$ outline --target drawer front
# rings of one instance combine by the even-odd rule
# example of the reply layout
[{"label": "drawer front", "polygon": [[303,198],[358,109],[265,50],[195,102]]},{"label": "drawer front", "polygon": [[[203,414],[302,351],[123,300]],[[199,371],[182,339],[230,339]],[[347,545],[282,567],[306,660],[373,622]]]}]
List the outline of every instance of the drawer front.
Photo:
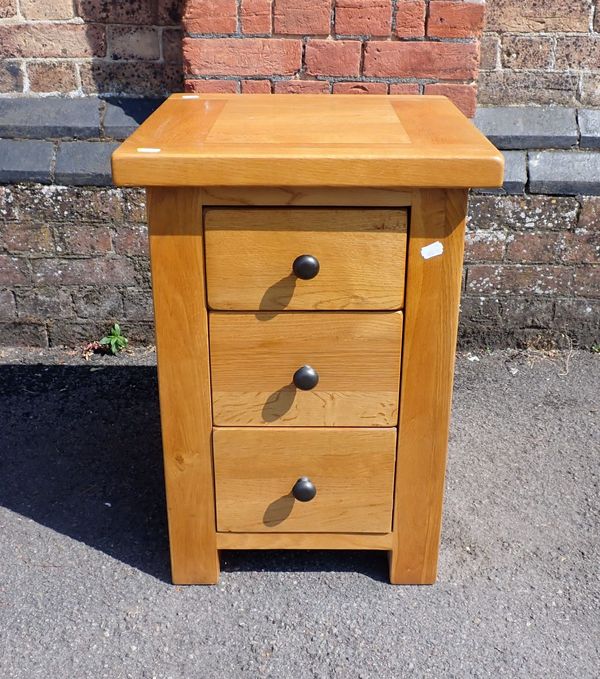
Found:
[{"label": "drawer front", "polygon": [[[405,270],[407,212],[403,209],[234,208],[230,209],[214,208],[205,210],[206,266],[208,303],[210,308],[226,310],[274,310],[399,309],[403,306]],[[312,255],[319,263],[318,273],[308,280],[293,274],[294,260],[303,255]],[[301,275],[314,274],[314,269]]]},{"label": "drawer front", "polygon": [[[213,410],[215,425],[261,426],[268,425],[301,426],[396,426],[398,409],[402,332],[402,312],[338,313],[238,313],[214,312],[209,315]],[[304,391],[294,384],[294,374],[305,366],[310,366],[318,375],[318,385]]]},{"label": "drawer front", "polygon": [[[391,530],[396,429],[290,429],[214,428],[213,440],[216,492],[217,530],[224,532],[325,532],[386,533]],[[303,477],[314,487],[316,494],[310,501],[300,501],[294,497],[293,487]]]}]

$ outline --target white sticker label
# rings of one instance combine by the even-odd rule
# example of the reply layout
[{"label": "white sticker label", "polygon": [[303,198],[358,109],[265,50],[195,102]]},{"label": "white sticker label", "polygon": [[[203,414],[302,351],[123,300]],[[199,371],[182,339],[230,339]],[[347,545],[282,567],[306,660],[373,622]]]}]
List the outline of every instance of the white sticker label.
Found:
[{"label": "white sticker label", "polygon": [[201,97],[198,95],[191,94],[187,95],[182,95],[181,99],[198,99]]},{"label": "white sticker label", "polygon": [[421,254],[424,259],[429,259],[443,254],[444,249],[442,242],[437,241],[421,248]]},{"label": "white sticker label", "polygon": [[137,152],[144,153],[158,153],[162,150],[158,148],[156,148],[139,147],[138,149],[137,147]]}]

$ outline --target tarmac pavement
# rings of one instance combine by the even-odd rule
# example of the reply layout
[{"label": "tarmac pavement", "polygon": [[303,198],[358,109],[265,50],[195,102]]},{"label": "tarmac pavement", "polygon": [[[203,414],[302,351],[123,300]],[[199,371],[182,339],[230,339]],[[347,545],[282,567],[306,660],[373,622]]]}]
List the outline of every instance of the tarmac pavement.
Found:
[{"label": "tarmac pavement", "polygon": [[177,587],[170,584],[154,353],[141,351],[117,357],[95,357],[89,362],[63,350],[0,350],[0,679],[138,679],[305,678],[500,677],[596,679],[600,674],[600,562],[598,477],[600,453],[600,356],[585,352],[550,354],[508,351],[458,356],[439,578],[435,586],[389,586],[385,554],[365,552],[223,552],[221,584],[213,587]]}]

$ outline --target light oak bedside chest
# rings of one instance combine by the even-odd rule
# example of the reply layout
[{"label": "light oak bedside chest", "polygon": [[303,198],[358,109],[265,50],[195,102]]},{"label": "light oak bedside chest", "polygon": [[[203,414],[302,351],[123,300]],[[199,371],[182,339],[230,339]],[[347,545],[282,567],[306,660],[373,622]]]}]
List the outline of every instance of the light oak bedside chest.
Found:
[{"label": "light oak bedside chest", "polygon": [[410,96],[176,95],[169,98],[113,155],[113,175],[117,186],[146,186],[155,313],[161,413],[173,582],[178,583],[217,583],[220,549],[357,549],[389,551],[391,583],[432,583],[436,574],[461,279],[467,188],[502,186],[503,157],[445,97]]}]

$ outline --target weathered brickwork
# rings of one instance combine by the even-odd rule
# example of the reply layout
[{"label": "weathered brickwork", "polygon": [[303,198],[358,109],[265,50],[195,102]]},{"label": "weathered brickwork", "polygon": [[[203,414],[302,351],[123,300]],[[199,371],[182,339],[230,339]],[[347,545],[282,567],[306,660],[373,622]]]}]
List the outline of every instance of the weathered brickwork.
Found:
[{"label": "weathered brickwork", "polygon": [[443,94],[451,98],[469,116],[474,115],[479,58],[479,41],[484,21],[484,2],[480,0],[277,0],[187,0],[183,19],[185,37],[183,43],[184,67],[187,90],[197,92],[354,93],[360,94],[411,93]]},{"label": "weathered brickwork", "polygon": [[115,321],[121,322],[130,338],[137,343],[153,344],[153,333],[144,198],[143,190],[135,190],[29,185],[0,186],[0,345],[77,345],[100,338]]},{"label": "weathered brickwork", "polygon": [[[143,191],[110,188],[8,185],[0,188],[0,345],[79,345],[99,337],[117,320],[134,343],[153,344],[152,313]],[[466,245],[464,287],[460,329],[462,346],[516,346],[539,342],[588,346],[600,340],[600,197],[472,195]]]},{"label": "weathered brickwork", "polygon": [[481,69],[479,80],[479,103],[493,105],[553,104],[567,106],[580,105],[590,107],[600,107],[600,14],[596,0],[486,0],[486,31],[482,40]]},{"label": "weathered brickwork", "polygon": [[470,212],[465,251],[465,277],[460,328],[462,344],[499,346],[508,345],[525,345],[533,343],[589,346],[600,339],[600,197],[472,195],[470,202]]},{"label": "weathered brickwork", "polygon": [[0,0],[0,94],[24,93],[29,95],[55,93],[75,95],[92,93],[140,95],[163,95],[183,88],[180,19],[182,0],[18,0]]}]

